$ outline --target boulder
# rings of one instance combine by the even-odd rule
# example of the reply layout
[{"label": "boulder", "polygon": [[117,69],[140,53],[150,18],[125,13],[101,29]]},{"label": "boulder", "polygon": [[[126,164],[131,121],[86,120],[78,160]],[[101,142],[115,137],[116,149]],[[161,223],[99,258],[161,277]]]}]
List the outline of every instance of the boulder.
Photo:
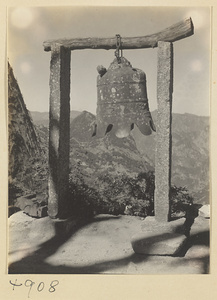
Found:
[{"label": "boulder", "polygon": [[36,194],[31,194],[23,196],[22,196],[16,199],[14,203],[14,207],[15,206],[21,209],[22,210],[24,210],[26,206],[31,205],[37,201],[36,196]]},{"label": "boulder", "polygon": [[15,202],[15,207],[20,208],[18,209],[22,210],[28,215],[32,217],[40,218],[44,217],[48,215],[47,211],[48,211],[47,205],[46,205],[45,201],[38,201],[37,197],[36,199],[36,194],[31,194],[33,195],[28,195],[17,198]]}]

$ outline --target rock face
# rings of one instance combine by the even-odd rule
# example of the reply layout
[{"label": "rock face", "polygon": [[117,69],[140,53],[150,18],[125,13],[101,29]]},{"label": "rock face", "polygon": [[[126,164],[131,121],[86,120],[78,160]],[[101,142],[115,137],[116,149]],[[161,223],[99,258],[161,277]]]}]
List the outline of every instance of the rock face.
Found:
[{"label": "rock face", "polygon": [[26,107],[25,103],[18,85],[17,81],[14,76],[13,71],[9,63],[8,64],[8,107],[9,115],[8,119],[9,139],[9,160],[10,164],[9,169],[9,177],[10,175],[13,179],[19,171],[23,168],[23,163],[32,156],[33,156],[40,150],[40,146],[38,142],[36,131],[34,126],[29,112]]},{"label": "rock face", "polygon": [[[9,156],[9,204],[13,205],[13,201],[17,195],[21,195],[26,193],[35,192],[34,190],[40,180],[37,170],[39,166],[37,161],[41,156],[42,153],[36,129],[32,121],[31,116],[26,106],[17,81],[15,78],[13,71],[9,63],[8,64],[8,126],[9,138],[8,140]],[[39,189],[41,189],[40,185]]]}]

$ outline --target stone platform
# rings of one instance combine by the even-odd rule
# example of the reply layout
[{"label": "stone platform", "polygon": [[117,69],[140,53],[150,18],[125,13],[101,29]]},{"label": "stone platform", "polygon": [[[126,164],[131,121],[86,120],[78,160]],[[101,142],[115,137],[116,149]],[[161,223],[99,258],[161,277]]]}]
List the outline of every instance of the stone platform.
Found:
[{"label": "stone platform", "polygon": [[[133,250],[131,244],[131,236],[146,226],[146,221],[140,217],[126,216],[98,215],[85,224],[76,224],[74,228],[72,223],[73,230],[64,235],[64,228],[68,231],[70,227],[68,221],[52,220],[48,217],[42,218],[32,218],[21,211],[14,214],[8,219],[9,225],[9,252],[8,256],[9,270],[9,274],[133,274],[209,274],[209,245],[203,237],[200,231],[197,234],[195,228],[195,237],[192,242],[188,247],[187,253],[183,256],[155,255],[146,255],[136,254]],[[202,229],[206,231],[205,223]]]}]

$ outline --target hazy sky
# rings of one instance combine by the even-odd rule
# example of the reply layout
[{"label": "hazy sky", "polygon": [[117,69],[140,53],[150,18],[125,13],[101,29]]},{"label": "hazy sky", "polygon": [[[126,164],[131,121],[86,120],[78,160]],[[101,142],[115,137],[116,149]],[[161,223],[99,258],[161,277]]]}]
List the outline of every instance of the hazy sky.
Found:
[{"label": "hazy sky", "polygon": [[[209,115],[209,84],[210,32],[210,8],[190,7],[91,7],[19,7],[8,8],[8,58],[17,79],[27,107],[31,111],[49,111],[49,84],[50,62],[51,53],[44,51],[43,44],[45,40],[57,38],[114,37],[117,33],[124,37],[143,36],[160,31],[190,16],[194,25],[194,35],[174,43],[174,77],[173,112],[184,113],[190,113],[200,115]],[[114,58],[114,50],[77,50],[71,52],[71,110],[85,110],[95,113],[96,109],[96,82],[97,72],[95,68],[99,65],[104,65],[107,69]],[[123,50],[123,56],[127,58],[135,68],[141,69],[146,73],[149,104],[151,111],[157,108],[157,97],[156,93],[157,87],[157,48],[152,49],[130,50]]]}]

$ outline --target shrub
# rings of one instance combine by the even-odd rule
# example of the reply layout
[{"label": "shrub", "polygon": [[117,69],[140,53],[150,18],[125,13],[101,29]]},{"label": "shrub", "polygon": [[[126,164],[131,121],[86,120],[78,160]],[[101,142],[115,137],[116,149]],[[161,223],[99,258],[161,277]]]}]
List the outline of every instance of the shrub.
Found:
[{"label": "shrub", "polygon": [[172,216],[175,215],[179,213],[186,213],[186,210],[187,212],[189,206],[193,204],[193,197],[189,195],[188,191],[186,187],[178,187],[174,185],[174,186],[171,187],[171,195],[170,193],[171,201],[171,214]]}]

